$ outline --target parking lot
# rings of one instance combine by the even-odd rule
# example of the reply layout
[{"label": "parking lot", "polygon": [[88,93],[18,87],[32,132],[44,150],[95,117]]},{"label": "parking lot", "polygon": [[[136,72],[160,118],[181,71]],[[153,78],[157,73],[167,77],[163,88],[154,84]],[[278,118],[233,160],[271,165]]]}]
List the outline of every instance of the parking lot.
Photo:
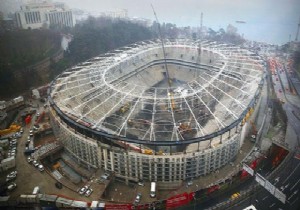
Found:
[{"label": "parking lot", "polygon": [[[38,186],[40,193],[51,194],[63,195],[70,198],[84,201],[99,200],[99,194],[97,197],[97,193],[92,192],[88,198],[84,195],[78,195],[80,194],[76,191],[81,188],[81,185],[85,185],[82,182],[80,186],[73,185],[71,189],[63,186],[62,189],[58,189],[55,185],[57,182],[54,177],[51,176],[51,171],[43,170],[48,168],[41,166],[41,162],[35,160],[36,166],[32,165],[34,160],[32,157],[30,163],[28,161],[28,156],[23,153],[28,148],[29,144],[33,144],[33,148],[41,145],[46,144],[55,140],[53,136],[40,139],[38,142],[33,142],[33,135],[30,136],[30,130],[33,130],[33,125],[37,116],[34,115],[30,124],[27,125],[22,128],[23,132],[19,138],[11,138],[10,142],[11,145],[10,156],[15,156],[16,167],[7,171],[2,172],[0,175],[3,184],[5,182],[8,174],[14,171],[17,171],[17,175],[7,182],[6,186],[10,186],[12,182],[16,184],[15,188],[7,192],[11,197],[11,199],[18,199],[20,195],[25,194],[32,194],[35,187]],[[44,106],[39,106],[41,110]],[[64,180],[67,182],[69,180]]]}]

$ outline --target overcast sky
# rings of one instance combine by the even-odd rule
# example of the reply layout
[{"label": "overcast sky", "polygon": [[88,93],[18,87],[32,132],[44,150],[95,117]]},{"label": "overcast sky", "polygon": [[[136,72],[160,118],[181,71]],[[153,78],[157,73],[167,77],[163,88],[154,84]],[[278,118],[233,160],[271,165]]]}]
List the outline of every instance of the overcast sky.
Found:
[{"label": "overcast sky", "polygon": [[[66,3],[72,8],[79,8],[90,11],[109,11],[119,9],[128,9],[128,13],[130,17],[142,17],[154,20],[154,16],[151,7],[151,3],[155,9],[160,22],[169,22],[177,24],[179,26],[200,26],[200,15],[202,11],[204,15],[203,25],[210,27],[217,31],[222,26],[225,30],[227,25],[231,23],[238,28],[239,32],[244,34],[245,38],[260,41],[265,41],[271,43],[282,44],[289,41],[289,34],[294,41],[300,16],[300,0],[59,0]],[[236,19],[246,21],[246,24],[235,24]]]},{"label": "overcast sky", "polygon": [[[245,38],[260,41],[265,41],[270,43],[281,44],[286,43],[289,39],[290,33],[293,41],[295,38],[300,16],[300,0],[52,0],[55,1],[64,2],[71,8],[77,8],[89,11],[100,11],[98,12],[113,11],[119,9],[127,9],[130,17],[134,17],[147,18],[153,20],[155,19],[151,7],[151,3],[155,9],[160,22],[169,22],[174,23],[179,26],[200,26],[200,15],[202,11],[204,15],[203,25],[217,30],[221,27],[225,29],[228,24],[232,24],[238,28],[239,32],[244,34]],[[246,24],[235,24],[236,19],[246,21]]]}]

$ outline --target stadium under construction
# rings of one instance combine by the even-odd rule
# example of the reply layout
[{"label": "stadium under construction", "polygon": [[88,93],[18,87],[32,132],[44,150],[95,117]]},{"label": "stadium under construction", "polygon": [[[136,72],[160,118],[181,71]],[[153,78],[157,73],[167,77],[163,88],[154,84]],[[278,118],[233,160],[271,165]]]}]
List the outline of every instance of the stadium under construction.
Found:
[{"label": "stadium under construction", "polygon": [[256,115],[260,102],[260,94],[264,73],[263,62],[256,54],[236,46],[204,40],[191,40],[181,39],[171,40],[165,39],[163,49],[159,40],[153,40],[140,42],[100,55],[66,70],[55,79],[50,86],[49,93],[49,99],[51,107],[51,121],[54,132],[64,146],[66,151],[83,164],[93,168],[100,168],[114,173],[115,176],[126,181],[134,181],[145,180],[161,182],[175,182],[203,176],[215,171],[235,159],[243,143],[249,129],[246,125],[250,116]]}]

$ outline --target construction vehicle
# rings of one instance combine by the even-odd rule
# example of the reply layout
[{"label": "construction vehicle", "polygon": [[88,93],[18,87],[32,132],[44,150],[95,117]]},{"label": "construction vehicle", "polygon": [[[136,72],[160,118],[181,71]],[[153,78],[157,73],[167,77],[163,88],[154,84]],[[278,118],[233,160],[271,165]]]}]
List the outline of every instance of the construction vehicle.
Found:
[{"label": "construction vehicle", "polygon": [[171,106],[173,112],[176,108],[175,101],[174,100],[173,93],[172,92],[168,92],[168,97],[169,95],[171,102]]},{"label": "construction vehicle", "polygon": [[130,107],[130,103],[128,102],[121,107],[120,108],[118,111],[118,114],[122,114],[128,111]]},{"label": "construction vehicle", "polygon": [[240,197],[240,193],[238,192],[235,193],[231,195],[231,200],[234,200]]},{"label": "construction vehicle", "polygon": [[0,131],[0,136],[7,135],[14,132],[18,132],[21,128],[22,127],[16,124],[11,124],[9,128],[1,130]]},{"label": "construction vehicle", "polygon": [[191,132],[191,130],[190,123],[180,123],[178,128],[180,133],[184,134],[187,133]]},{"label": "construction vehicle", "polygon": [[142,149],[142,153],[144,154],[151,155],[153,154],[153,151],[149,149]]},{"label": "construction vehicle", "polygon": [[248,120],[252,114],[254,110],[251,106],[251,109],[250,107],[247,113],[243,119],[241,123],[241,126],[243,126]]},{"label": "construction vehicle", "polygon": [[57,163],[53,165],[53,170],[58,170],[61,166],[59,162],[57,162]]},{"label": "construction vehicle", "polygon": [[191,133],[190,132],[192,131],[191,126],[192,116],[191,114],[189,119],[188,122],[180,123],[178,129],[181,134]]}]

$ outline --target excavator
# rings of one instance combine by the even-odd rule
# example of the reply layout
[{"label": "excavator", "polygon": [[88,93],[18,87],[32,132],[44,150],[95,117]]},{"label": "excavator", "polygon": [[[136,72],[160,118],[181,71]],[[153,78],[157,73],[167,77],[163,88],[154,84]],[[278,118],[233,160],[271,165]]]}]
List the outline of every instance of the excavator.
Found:
[{"label": "excavator", "polygon": [[181,134],[191,133],[190,132],[192,131],[190,124],[191,126],[192,115],[191,115],[188,121],[189,122],[186,122],[180,123],[178,129]]},{"label": "excavator", "polygon": [[120,108],[118,111],[118,114],[122,114],[128,111],[130,107],[130,103],[128,102],[121,107]]}]

